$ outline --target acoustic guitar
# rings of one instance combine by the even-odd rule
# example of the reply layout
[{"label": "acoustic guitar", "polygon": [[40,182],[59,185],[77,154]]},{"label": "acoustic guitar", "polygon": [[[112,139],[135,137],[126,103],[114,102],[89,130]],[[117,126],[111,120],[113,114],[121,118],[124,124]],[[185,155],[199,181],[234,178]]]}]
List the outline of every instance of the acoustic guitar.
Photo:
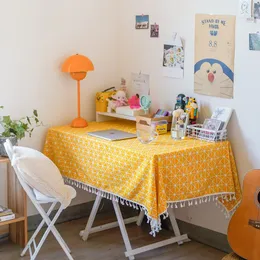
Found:
[{"label": "acoustic guitar", "polygon": [[228,240],[231,247],[236,254],[245,259],[252,260],[260,260],[260,170],[254,170],[246,174],[244,181],[243,188],[243,194],[242,201],[239,207],[233,216],[229,224],[228,231]]}]

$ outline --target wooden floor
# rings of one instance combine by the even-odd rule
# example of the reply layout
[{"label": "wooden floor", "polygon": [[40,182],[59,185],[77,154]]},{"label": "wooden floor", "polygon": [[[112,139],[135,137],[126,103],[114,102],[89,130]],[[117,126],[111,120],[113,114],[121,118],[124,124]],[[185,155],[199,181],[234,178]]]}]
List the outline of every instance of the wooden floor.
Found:
[{"label": "wooden floor", "polygon": [[[55,225],[72,251],[72,255],[75,260],[128,260],[124,256],[125,248],[121,236],[119,228],[117,228],[102,232],[90,235],[88,242],[83,242],[79,236],[79,231],[84,229],[87,219],[81,219],[57,225]],[[188,260],[221,260],[225,253],[196,242],[190,242],[180,246],[176,245],[172,245],[141,254],[136,256],[136,260]],[[168,238],[171,236],[171,232],[164,230],[155,238],[154,238],[149,235],[149,225],[144,223],[142,227],[138,227],[134,224],[127,225],[127,229],[133,248],[142,246]],[[49,235],[36,260],[65,260],[67,259],[64,253],[56,241],[53,235]],[[14,260],[18,259],[29,260],[28,254],[25,258],[20,258],[19,254],[22,249],[18,246],[13,244],[8,241],[2,241],[0,244],[0,260]],[[104,217],[100,216],[96,223],[99,225],[115,220],[113,216],[106,217],[106,222],[103,221]]]}]

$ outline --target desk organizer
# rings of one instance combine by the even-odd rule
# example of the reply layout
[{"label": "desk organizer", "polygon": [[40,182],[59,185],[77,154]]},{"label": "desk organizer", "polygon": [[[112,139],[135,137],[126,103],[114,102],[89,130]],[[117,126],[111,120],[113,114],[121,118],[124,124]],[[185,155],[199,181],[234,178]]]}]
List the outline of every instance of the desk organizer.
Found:
[{"label": "desk organizer", "polygon": [[210,142],[216,142],[223,141],[227,140],[227,132],[226,128],[225,130],[213,131],[215,130],[204,129],[202,124],[194,124],[196,125],[191,125],[187,126],[187,136],[193,138]]}]

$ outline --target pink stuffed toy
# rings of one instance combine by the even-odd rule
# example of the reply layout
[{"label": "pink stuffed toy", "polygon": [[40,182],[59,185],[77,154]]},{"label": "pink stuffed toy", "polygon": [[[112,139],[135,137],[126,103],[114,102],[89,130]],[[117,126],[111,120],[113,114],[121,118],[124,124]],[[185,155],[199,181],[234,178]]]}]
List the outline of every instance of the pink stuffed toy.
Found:
[{"label": "pink stuffed toy", "polygon": [[126,93],[124,91],[120,90],[116,92],[117,93],[110,98],[108,100],[107,98],[108,104],[107,112],[112,112],[113,109],[115,111],[117,107],[127,106],[128,105],[128,101],[126,97]]},{"label": "pink stuffed toy", "polygon": [[137,109],[141,108],[140,103],[139,95],[137,93],[136,95],[131,97],[128,102],[129,102],[130,108],[133,109]]}]

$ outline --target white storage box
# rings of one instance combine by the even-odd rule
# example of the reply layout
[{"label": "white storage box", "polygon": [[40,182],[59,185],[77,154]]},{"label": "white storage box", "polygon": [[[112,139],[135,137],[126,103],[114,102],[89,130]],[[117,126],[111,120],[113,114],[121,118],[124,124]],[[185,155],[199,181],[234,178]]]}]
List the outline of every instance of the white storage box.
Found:
[{"label": "white storage box", "polygon": [[124,107],[120,107],[116,108],[116,113],[119,114],[129,116],[134,116],[134,117],[136,116],[145,115],[145,111],[144,110],[140,108],[141,109],[131,109],[130,106],[122,106]]}]

